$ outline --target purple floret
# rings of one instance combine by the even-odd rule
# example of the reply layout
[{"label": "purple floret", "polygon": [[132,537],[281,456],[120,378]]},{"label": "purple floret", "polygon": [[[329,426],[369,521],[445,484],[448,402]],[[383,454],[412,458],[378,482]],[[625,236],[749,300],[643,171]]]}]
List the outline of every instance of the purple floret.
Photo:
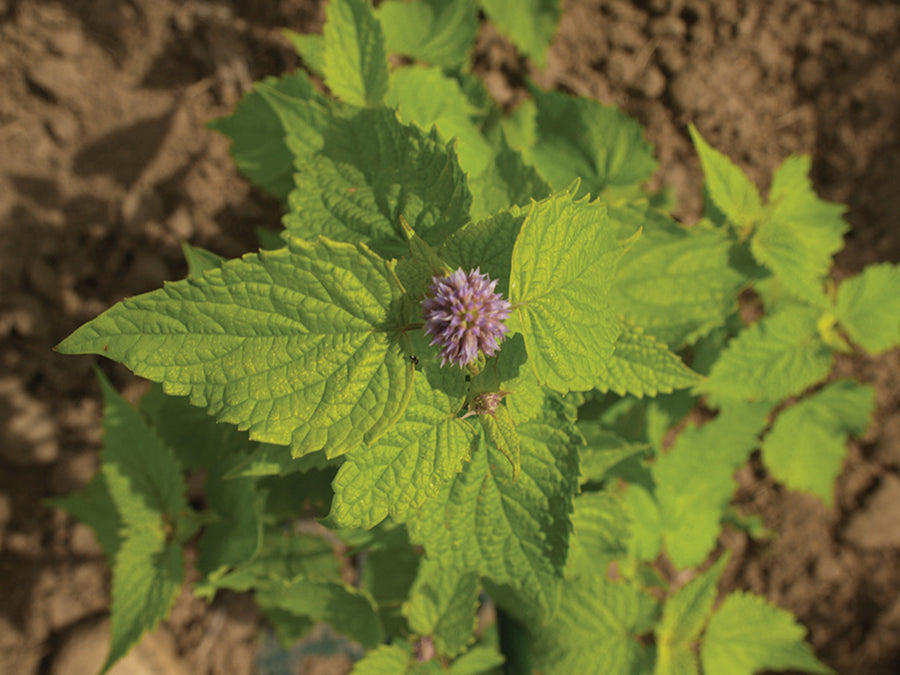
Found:
[{"label": "purple floret", "polygon": [[508,318],[511,306],[495,289],[497,281],[491,279],[477,268],[467,274],[460,268],[448,276],[434,276],[422,304],[425,323],[425,332],[432,337],[431,344],[441,346],[441,366],[451,363],[463,367],[476,359],[480,350],[487,356],[494,355],[508,330],[504,322]]}]

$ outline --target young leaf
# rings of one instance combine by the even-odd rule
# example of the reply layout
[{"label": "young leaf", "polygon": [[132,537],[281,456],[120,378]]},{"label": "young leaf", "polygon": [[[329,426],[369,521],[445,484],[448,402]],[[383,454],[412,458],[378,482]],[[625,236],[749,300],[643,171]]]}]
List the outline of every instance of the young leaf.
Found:
[{"label": "young leaf", "polygon": [[832,352],[819,338],[817,324],[819,314],[816,310],[796,308],[766,317],[745,330],[732,340],[713,367],[707,380],[696,387],[697,391],[720,397],[744,400],[764,400],[777,401],[798,393],[826,376],[831,368]]},{"label": "young leaf", "polygon": [[445,68],[454,68],[466,62],[469,50],[473,47],[478,28],[477,10],[472,0],[416,0],[412,2],[403,2],[396,0],[389,0],[379,5],[375,13],[382,25],[387,51],[406,55]]},{"label": "young leaf", "polygon": [[402,124],[392,111],[384,109],[366,110],[336,119],[326,131],[321,152],[302,167],[296,177],[297,187],[289,196],[289,211],[282,222],[293,235],[311,239],[321,234],[347,242],[364,242],[386,256],[402,256],[408,251],[407,240],[400,223],[401,217],[429,244],[437,246],[449,235],[467,222],[472,198],[452,147],[444,145],[435,132],[427,134],[417,127]]},{"label": "young leaf", "polygon": [[546,67],[546,51],[557,29],[561,12],[558,0],[482,0],[478,0],[490,20],[498,27],[499,31],[510,38],[520,52],[531,58],[540,69]]},{"label": "young leaf", "polygon": [[192,246],[186,242],[182,242],[182,251],[188,266],[188,276],[196,278],[202,277],[203,273],[208,270],[218,268],[225,259],[225,258],[203,248]]},{"label": "young leaf", "polygon": [[692,140],[700,158],[706,185],[712,202],[721,210],[732,224],[740,228],[746,227],[759,222],[763,214],[763,204],[756,185],[745,175],[743,171],[731,162],[728,157],[708,144],[702,137],[697,129],[691,124],[689,129]]},{"label": "young leaf", "polygon": [[842,282],[838,289],[837,304],[838,321],[846,330],[851,339],[872,354],[878,354],[900,344],[900,265],[879,264],[866,267],[860,275]]},{"label": "young leaf", "polygon": [[649,179],[657,166],[652,147],[645,139],[643,130],[639,124],[614,106],[605,106],[592,99],[571,97],[560,92],[544,92],[532,87],[537,109],[537,140],[530,153],[529,157],[554,190],[563,190],[579,177],[582,181],[582,191],[588,191],[595,196],[608,186],[627,186],[641,183]]},{"label": "young leaf", "polygon": [[808,491],[818,496],[830,507],[833,501],[834,483],[847,452],[846,445],[848,435],[861,435],[868,427],[874,407],[874,388],[848,380],[838,380],[780,414],[762,445],[763,460],[773,476],[790,488]]},{"label": "young leaf", "polygon": [[760,224],[751,241],[751,250],[756,260],[774,273],[777,280],[786,290],[800,298],[815,300],[821,293],[823,280],[831,266],[833,255],[843,247],[843,235],[849,227],[842,217],[845,207],[820,200],[812,188],[808,176],[811,160],[806,156],[788,157],[774,174],[769,196],[770,211]]},{"label": "young leaf", "polygon": [[691,427],[682,432],[673,448],[654,463],[652,470],[661,517],[666,549],[674,565],[681,569],[701,564],[713,549],[720,530],[720,522],[736,487],[732,474],[758,445],[758,436],[765,426],[770,405],[764,403],[731,403],[712,421],[700,427]]},{"label": "young leaf", "polygon": [[325,40],[323,35],[319,34],[303,34],[284,28],[281,32],[292,44],[297,54],[302,60],[304,65],[311,71],[324,79],[325,63]]},{"label": "young leaf", "polygon": [[403,610],[411,629],[419,635],[433,637],[438,654],[452,658],[461,652],[471,640],[477,623],[477,610],[480,587],[478,576],[473,573],[457,573],[453,570],[443,569],[433,561],[426,559],[420,566],[418,575]]},{"label": "young leaf", "polygon": [[722,231],[697,226],[686,228],[677,224],[667,216],[644,205],[631,205],[609,207],[613,219],[631,226],[643,228],[641,235],[621,261],[608,298],[613,309],[674,349],[678,349],[722,324],[737,307],[736,296],[744,278],[729,265],[730,240]]},{"label": "young leaf", "polygon": [[431,376],[440,380],[433,387],[426,376],[416,378],[412,397],[403,417],[393,429],[371,446],[348,454],[333,483],[335,494],[330,517],[342,527],[371,528],[389,515],[403,523],[410,512],[421,508],[427,499],[435,497],[443,485],[461,470],[470,457],[476,443],[477,435],[472,425],[456,416],[465,393],[465,382],[459,369],[445,369]]},{"label": "young leaf", "polygon": [[645,395],[654,396],[660,393],[670,393],[674,390],[688,387],[699,382],[702,378],[692,371],[675,355],[653,337],[645,334],[640,328],[626,321],[621,321],[622,331],[617,340],[614,353],[605,361],[596,373],[596,388],[603,392],[612,391],[620,395],[631,394],[640,398]]},{"label": "young leaf", "polygon": [[367,250],[322,239],[314,244],[293,238],[285,249],[262,252],[226,263],[200,280],[184,280],[122,302],[73,333],[57,348],[64,353],[97,353],[122,362],[138,374],[163,383],[167,394],[190,395],[193,405],[205,406],[222,420],[250,430],[251,439],[291,446],[297,456],[325,448],[330,456],[340,455],[363,442],[371,442],[387,431],[402,414],[412,390],[413,368],[399,332],[407,320],[402,291],[390,265]]},{"label": "young leaf", "polygon": [[280,78],[267,78],[256,85],[256,91],[247,94],[241,101],[232,115],[214,120],[208,124],[210,128],[220,132],[232,140],[231,154],[237,166],[254,184],[284,200],[293,187],[294,155],[288,148],[285,138],[289,132],[283,120],[271,106],[271,102],[260,93],[263,89],[270,88],[294,100],[305,101],[319,97],[306,74],[300,70]]},{"label": "young leaf", "polygon": [[336,97],[348,103],[360,106],[375,105],[382,100],[388,88],[389,75],[387,57],[381,25],[376,18],[369,0],[330,0],[326,9],[326,21],[324,29],[324,70],[325,82]]},{"label": "young leaf", "polygon": [[616,264],[627,246],[616,238],[618,228],[612,223],[602,202],[574,201],[570,194],[563,192],[535,204],[523,224],[513,252],[511,269],[510,298],[519,321],[531,364],[539,380],[553,389],[562,392],[591,389],[595,385],[607,359],[613,354],[621,326],[606,301],[606,296],[615,273]]},{"label": "young leaf", "polygon": [[683,673],[698,673],[697,658],[691,649],[693,643],[697,640],[710,615],[717,593],[717,585],[729,557],[725,554],[710,569],[696,577],[666,600],[663,610],[662,619],[655,629],[657,648],[657,661],[653,675],[679,675]]},{"label": "young leaf", "polygon": [[474,572],[489,577],[495,584],[507,584],[521,591],[537,610],[546,614],[552,612],[557,601],[556,591],[566,557],[569,535],[568,520],[577,483],[577,447],[580,441],[576,431],[567,424],[558,404],[554,403],[541,417],[518,427],[521,443],[521,474],[514,482],[509,461],[489,445],[478,448],[463,471],[446,483],[438,496],[426,502],[417,514],[410,514],[408,521],[411,540],[425,545],[428,556],[445,568]]},{"label": "young leaf", "polygon": [[741,592],[728,596],[713,616],[705,633],[701,649],[701,659],[704,672],[720,675],[748,675],[767,670],[794,670],[829,675],[834,672],[819,662],[804,639],[805,629],[797,624],[790,613],[769,605],[764,598]]}]

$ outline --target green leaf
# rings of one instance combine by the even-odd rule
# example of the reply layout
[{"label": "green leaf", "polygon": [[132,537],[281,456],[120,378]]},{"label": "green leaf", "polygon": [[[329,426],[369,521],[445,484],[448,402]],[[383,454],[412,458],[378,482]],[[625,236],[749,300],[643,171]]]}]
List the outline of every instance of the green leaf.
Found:
[{"label": "green leaf", "polygon": [[837,302],[837,310],[838,320],[845,329],[852,340],[873,354],[879,354],[900,344],[900,265],[879,264],[866,267],[860,275],[842,282],[838,289]]},{"label": "green leaf", "polygon": [[[388,640],[400,636],[410,635],[410,629],[402,612],[403,604],[407,599],[420,567],[425,562],[420,550],[410,544],[406,529],[387,522],[377,533],[379,540],[374,544],[362,544],[365,550],[360,577],[361,587],[368,592],[377,603],[380,617]],[[352,542],[346,542],[352,546]]]},{"label": "green leaf", "polygon": [[692,123],[689,127],[692,140],[700,158],[706,185],[711,199],[717,208],[721,210],[732,224],[740,228],[747,227],[759,222],[763,215],[763,204],[756,185],[746,176],[742,170],[731,162],[728,157],[708,144],[702,137]]},{"label": "green leaf", "polygon": [[503,655],[499,653],[494,649],[486,647],[476,646],[462,655],[450,665],[449,675],[481,675],[490,671],[503,664],[505,660]]},{"label": "green leaf", "polygon": [[655,629],[657,649],[657,661],[653,675],[680,675],[684,673],[699,673],[697,658],[692,649],[693,643],[697,640],[711,613],[717,593],[717,585],[728,560],[729,556],[725,554],[707,571],[699,575],[668,598],[663,609],[662,619]]},{"label": "green leaf", "polygon": [[198,278],[202,277],[205,271],[218,268],[225,259],[224,257],[202,248],[192,246],[186,242],[182,242],[182,251],[188,266],[188,276]]},{"label": "green leaf", "polygon": [[558,0],[483,0],[478,1],[489,18],[503,34],[510,38],[520,52],[532,59],[539,68],[546,67],[546,51],[557,29],[561,13]]},{"label": "green leaf", "polygon": [[289,29],[284,28],[281,32],[292,44],[298,56],[300,56],[305,66],[311,71],[321,77],[324,77],[325,67],[325,39],[323,35],[319,34],[301,34]]},{"label": "green leaf", "polygon": [[663,213],[651,209],[645,204],[609,207],[613,219],[630,226],[643,228],[640,236],[621,261],[608,298],[613,309],[674,349],[678,349],[724,323],[726,319],[737,307],[736,296],[744,278],[729,265],[730,242],[726,234],[718,230],[696,226],[689,228],[680,226]]},{"label": "green leaf", "polygon": [[378,5],[376,15],[382,24],[387,51],[406,55],[444,68],[452,68],[463,65],[467,61],[469,51],[473,47],[478,28],[477,10],[472,0],[416,0],[412,2],[403,2],[396,0],[389,0]]},{"label": "green leaf", "polygon": [[402,414],[411,393],[413,371],[400,330],[406,323],[403,294],[390,265],[367,250],[322,239],[314,244],[293,238],[287,248],[246,256],[205,274],[204,279],[173,282],[158,290],[123,301],[72,334],[57,348],[64,353],[97,353],[122,362],[138,374],[163,384],[167,394],[190,395],[193,405],[205,406],[222,420],[250,430],[251,439],[291,446],[297,456],[325,448],[329,456],[337,456],[364,442],[371,443],[390,428]]},{"label": "green leaf", "polygon": [[514,422],[520,424],[531,420],[541,414],[544,401],[544,390],[538,382],[533,369],[528,366],[524,340],[520,334],[514,334],[506,340],[496,360],[496,374],[498,381],[493,390],[509,392],[504,399],[508,410]]},{"label": "green leaf", "polygon": [[588,390],[595,385],[607,359],[613,354],[621,326],[605,299],[618,261],[627,246],[615,237],[616,230],[602,202],[574,201],[571,195],[564,192],[535,204],[523,224],[513,252],[511,270],[510,297],[524,337],[529,358],[539,381],[557,391]]},{"label": "green leaf", "polygon": [[823,280],[832,264],[832,256],[843,247],[843,235],[849,227],[842,217],[846,207],[820,200],[815,193],[808,177],[811,161],[807,156],[788,157],[774,174],[769,196],[769,211],[751,240],[751,250],[756,260],[774,273],[777,281],[789,292],[801,298],[814,300],[821,296]]},{"label": "green leaf", "polygon": [[247,94],[241,101],[232,115],[211,121],[209,127],[224,134],[232,140],[231,154],[237,166],[253,183],[283,200],[293,188],[294,158],[285,141],[288,132],[282,119],[260,91],[270,88],[294,100],[305,101],[318,97],[308,76],[302,71],[297,71],[279,79],[267,78],[256,85],[256,91]]},{"label": "green leaf", "polygon": [[691,427],[682,432],[673,448],[654,463],[651,470],[657,488],[656,495],[662,519],[662,528],[668,554],[677,569],[700,565],[714,548],[720,529],[720,522],[737,486],[732,474],[758,445],[758,436],[765,426],[770,404],[764,403],[732,403],[722,411],[716,419],[700,427]]},{"label": "green leaf", "polygon": [[121,543],[120,531],[122,526],[122,520],[110,495],[103,472],[99,470],[82,490],[65,496],[46,500],[49,505],[65,510],[72,516],[93,529],[109,566],[113,564]]},{"label": "green leaf", "polygon": [[531,200],[540,200],[549,196],[552,192],[548,184],[534,167],[527,165],[521,155],[516,151],[509,147],[503,134],[498,134],[494,144],[494,153],[485,171],[480,175],[470,177],[470,185],[473,192],[473,201],[472,212],[473,218],[480,218],[497,212],[512,205],[527,206]]},{"label": "green leaf", "polygon": [[471,640],[478,620],[477,611],[480,588],[478,577],[475,573],[459,573],[441,568],[436,562],[426,559],[420,566],[418,575],[403,610],[411,629],[419,635],[433,637],[438,654],[452,658],[461,652]]},{"label": "green leaf", "polygon": [[367,652],[363,658],[355,663],[350,675],[406,675],[415,658],[409,648],[396,644],[382,645],[371,651]]},{"label": "green leaf", "polygon": [[485,434],[486,441],[491,444],[505,456],[510,463],[513,471],[513,480],[517,480],[520,470],[520,441],[516,428],[509,411],[502,403],[492,415],[484,415],[479,418]]},{"label": "green leaf", "polygon": [[137,643],[143,634],[154,629],[168,614],[180,590],[185,574],[182,547],[176,544],[170,546],[166,541],[166,533],[160,520],[157,524],[135,525],[127,526],[112,569],[111,608],[111,642],[108,656],[101,672],[105,672]]},{"label": "green leaf", "polygon": [[652,336],[645,335],[641,329],[627,321],[621,322],[622,330],[615,345],[615,350],[611,357],[604,361],[596,374],[596,388],[603,392],[612,391],[620,395],[631,394],[640,398],[645,395],[654,396],[660,393],[670,393],[676,389],[682,389],[698,383],[702,378],[689,369],[680,359]]},{"label": "green leaf", "polygon": [[553,621],[533,632],[532,653],[536,670],[547,673],[603,673],[607,675],[636,675],[647,672],[652,666],[652,651],[640,643],[637,636],[645,631],[652,620],[656,610],[656,601],[633,584],[609,582],[601,569],[581,576],[575,582],[565,582],[560,608]]},{"label": "green leaf", "polygon": [[632,536],[629,541],[629,557],[637,561],[651,561],[657,559],[662,546],[662,519],[659,506],[653,496],[640,483],[629,483],[623,497],[623,502],[632,524]]},{"label": "green leaf", "polygon": [[427,554],[443,567],[461,572],[471,571],[490,578],[496,584],[505,584],[519,590],[537,610],[546,614],[552,611],[557,601],[556,591],[566,559],[569,535],[568,520],[577,483],[577,447],[581,439],[567,421],[559,403],[552,402],[540,418],[518,426],[521,443],[521,474],[513,481],[511,464],[489,445],[478,448],[463,471],[446,483],[438,496],[426,502],[417,514],[412,514],[408,521],[411,540],[425,545]]},{"label": "green leaf", "polygon": [[808,644],[804,642],[805,629],[797,624],[790,613],[769,605],[764,598],[746,593],[739,592],[728,596],[713,616],[706,631],[701,649],[701,659],[704,672],[720,675],[747,675],[766,670],[796,670],[827,675],[833,672],[817,660]]},{"label": "green leaf", "polygon": [[417,127],[403,125],[392,111],[384,109],[366,109],[349,116],[337,118],[326,131],[321,152],[302,167],[296,178],[297,187],[289,196],[289,211],[282,222],[293,235],[311,239],[321,234],[343,241],[365,242],[384,256],[401,256],[407,252],[407,240],[399,221],[404,218],[426,242],[435,246],[468,221],[472,198],[452,147],[444,145],[435,132],[427,134]]},{"label": "green leaf", "polygon": [[389,514],[400,522],[404,522],[409,513],[422,507],[427,500],[436,496],[444,484],[461,470],[473,451],[478,436],[471,424],[456,417],[465,394],[466,385],[462,371],[450,368],[430,377],[439,378],[432,387],[427,377],[417,377],[412,398],[403,417],[393,429],[373,445],[348,454],[334,481],[335,498],[332,505],[331,518],[342,527],[371,528]]},{"label": "green leaf", "polygon": [[381,25],[376,18],[369,0],[330,0],[326,9],[326,22],[324,28],[324,75],[326,84],[334,95],[345,102],[358,106],[375,105],[382,100],[388,88],[389,77],[387,57]]},{"label": "green leaf", "polygon": [[291,581],[273,585],[269,588],[257,592],[256,596],[260,605],[279,608],[299,616],[306,616],[318,621],[329,622],[335,631],[360,643],[365,647],[371,648],[383,641],[383,630],[373,601],[366,593],[341,583],[313,581],[302,578],[296,578]]},{"label": "green leaf", "polygon": [[597,196],[607,186],[626,186],[641,183],[649,179],[658,164],[653,155],[653,147],[645,139],[642,127],[615,106],[605,106],[592,99],[571,96],[560,92],[544,92],[532,87],[537,109],[537,139],[529,157],[554,190],[563,190],[579,177],[582,181],[582,190]]},{"label": "green leaf", "polygon": [[572,518],[573,534],[567,565],[566,579],[575,580],[586,572],[590,574],[604,573],[608,565],[615,559],[624,557],[627,553],[627,547],[631,532],[631,523],[628,512],[620,496],[610,492],[587,492],[575,498],[575,510]]},{"label": "green leaf", "polygon": [[762,448],[763,460],[774,477],[792,489],[808,491],[818,496],[830,507],[833,502],[834,484],[847,453],[846,446],[848,435],[859,435],[864,433],[870,422],[875,403],[873,388],[848,380],[837,380],[780,414],[765,439]]},{"label": "green leaf", "polygon": [[650,447],[648,443],[632,443],[603,428],[601,424],[591,420],[579,420],[578,428],[586,440],[586,447],[582,448],[580,464],[581,472],[580,483],[599,482],[603,480],[608,470],[626,459],[646,454]]},{"label": "green leaf", "polygon": [[720,397],[744,400],[763,400],[778,401],[801,392],[809,386],[823,379],[831,369],[832,351],[819,337],[817,323],[819,316],[817,310],[796,308],[767,317],[745,330],[732,340],[714,365],[707,380],[696,387],[697,391]]}]

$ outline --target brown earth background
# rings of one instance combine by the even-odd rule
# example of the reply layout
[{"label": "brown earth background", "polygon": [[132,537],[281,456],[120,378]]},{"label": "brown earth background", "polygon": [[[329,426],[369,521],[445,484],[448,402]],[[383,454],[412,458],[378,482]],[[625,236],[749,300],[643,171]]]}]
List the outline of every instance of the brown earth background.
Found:
[{"label": "brown earth background", "polygon": [[[255,248],[254,226],[279,224],[278,203],[253,189],[237,173],[228,155],[228,141],[203,127],[209,119],[229,113],[253,80],[299,67],[299,60],[278,30],[320,31],[324,3],[311,0],[0,0],[0,673],[71,675],[105,655],[110,576],[91,531],[40,501],[83,487],[97,467],[101,408],[90,357],[61,357],[50,349],[68,333],[122,298],[150,290],[186,273],[179,246],[182,239],[230,257]],[[845,278],[873,261],[900,261],[900,6],[894,2],[787,0],[570,0],[544,72],[534,72],[489,25],[482,28],[475,53],[476,66],[503,105],[521,100],[525,78],[621,106],[645,125],[661,162],[658,178],[676,189],[680,217],[690,223],[699,215],[701,174],[685,128],[693,121],[711,143],[728,154],[765,190],[773,169],[790,153],[812,154],[814,183],[824,198],[849,204],[847,249],[838,256],[834,277]],[[833,508],[775,484],[756,461],[740,472],[739,508],[762,515],[777,537],[764,543],[727,529],[722,542],[735,551],[725,576],[728,587],[750,589],[793,611],[807,628],[818,656],[841,674],[884,675],[900,673],[900,413],[900,352],[873,358],[841,358],[834,372],[875,384],[878,405],[873,424],[862,440],[852,442]],[[128,673],[252,673],[259,621],[246,596],[224,594],[209,606],[183,592],[169,621],[129,660]],[[132,401],[143,391],[141,383],[120,367],[105,361],[101,366]],[[347,673],[346,658],[308,659],[301,672]]]}]

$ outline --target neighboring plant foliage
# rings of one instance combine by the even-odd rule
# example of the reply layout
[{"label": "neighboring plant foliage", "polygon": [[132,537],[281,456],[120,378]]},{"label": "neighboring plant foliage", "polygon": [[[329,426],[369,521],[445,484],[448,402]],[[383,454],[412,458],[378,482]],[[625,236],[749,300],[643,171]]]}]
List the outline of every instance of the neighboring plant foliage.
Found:
[{"label": "neighboring plant foliage", "polygon": [[[505,116],[469,69],[479,9],[469,0],[387,0],[375,12],[367,0],[330,0],[323,36],[288,35],[332,94],[326,97],[302,71],[261,81],[230,116],[211,125],[231,138],[233,157],[247,178],[285,202],[283,239],[233,261],[186,245],[189,278],[122,302],[68,336],[59,352],[102,354],[158,384],[133,409],[100,376],[105,405],[101,470],[83,491],[54,502],[94,528],[112,569],[112,642],[105,670],[166,616],[185,579],[184,546],[197,546],[197,594],[211,599],[219,589],[250,591],[281,642],[291,644],[321,620],[369,650],[355,674],[507,672],[736,675],[783,668],[825,674],[790,614],[751,594],[734,593],[715,603],[727,555],[707,566],[723,524],[736,486],[733,474],[757,448],[770,474],[790,488],[811,492],[829,504],[850,436],[864,433],[875,405],[871,386],[829,378],[834,353],[883,352],[900,343],[900,268],[877,264],[835,287],[827,275],[844,234],[843,207],[820,200],[810,186],[808,157],[789,157],[775,173],[767,200],[741,170],[690,128],[706,176],[707,215],[690,228],[673,221],[664,198],[641,189],[657,165],[640,126],[614,107],[534,88],[532,100]],[[559,17],[557,2],[481,0],[485,15],[540,65]],[[738,294],[753,290],[765,314],[750,326],[738,318]],[[662,555],[678,570],[701,568],[674,586],[656,564]],[[203,475],[204,499],[187,501],[186,475]],[[495,624],[477,620],[489,599],[498,610]],[[389,51],[409,58],[389,69]]]}]

